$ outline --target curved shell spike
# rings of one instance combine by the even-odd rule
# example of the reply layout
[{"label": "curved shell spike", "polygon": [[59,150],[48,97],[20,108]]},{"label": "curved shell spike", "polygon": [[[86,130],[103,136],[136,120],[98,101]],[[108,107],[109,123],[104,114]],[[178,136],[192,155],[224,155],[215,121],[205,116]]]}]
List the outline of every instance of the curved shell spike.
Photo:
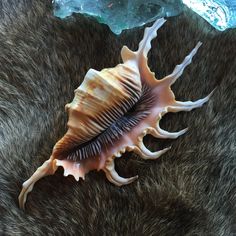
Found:
[{"label": "curved shell spike", "polygon": [[22,187],[23,187],[18,199],[19,199],[19,204],[20,208],[24,209],[28,193],[32,191],[33,188],[35,183],[40,179],[48,175],[53,175],[57,169],[57,167],[55,164],[56,160],[53,160],[51,157],[50,159],[44,162],[43,165],[38,168],[32,176],[28,180],[24,182]]},{"label": "curved shell spike", "polygon": [[172,73],[164,78],[163,77],[163,82],[164,80],[171,85],[181,76],[184,70],[192,61],[193,56],[197,53],[197,51],[200,47],[203,44],[200,42],[198,42],[194,49],[191,52],[188,56],[186,56],[183,62],[175,67]]},{"label": "curved shell spike", "polygon": [[115,171],[115,167],[114,160],[112,159],[108,161],[107,161],[103,170],[105,173],[108,180],[112,183],[118,186],[126,185],[131,183],[137,179],[138,177],[138,175],[137,175],[133,177],[128,178],[124,178],[118,175],[119,174]]},{"label": "curved shell spike", "polygon": [[48,175],[54,174],[59,165],[64,168],[64,176],[72,175],[78,181],[80,178],[85,179],[85,174],[92,170],[103,170],[108,180],[115,185],[120,186],[128,184],[137,179],[137,176],[126,178],[120,177],[115,170],[114,159],[122,156],[123,153],[132,151],[137,153],[144,159],[156,159],[169,150],[169,147],[152,153],[143,143],[143,138],[146,134],[150,134],[157,138],[177,138],[185,133],[187,129],[171,133],[160,128],[159,123],[163,115],[169,112],[189,111],[193,109],[201,106],[208,101],[212,93],[206,97],[193,102],[189,101],[185,102],[176,101],[171,86],[182,74],[187,65],[191,63],[194,56],[201,45],[200,41],[193,50],[185,58],[182,63],[176,66],[172,73],[161,80],[156,79],[154,73],[149,70],[147,59],[147,55],[151,47],[151,40],[156,37],[158,29],[165,23],[165,19],[159,19],[152,26],[145,29],[144,36],[137,51],[132,51],[125,46],[121,50],[122,63],[113,68],[104,69],[100,71],[90,69],[87,73],[83,82],[75,91],[75,95],[73,101],[65,106],[69,116],[68,123],[68,130],[64,136],[55,144],[51,157],[24,183],[19,198],[19,204],[22,209],[24,207],[27,195],[32,189],[36,181]]},{"label": "curved shell spike", "polygon": [[[160,128],[159,122],[158,121],[156,129],[153,130],[156,130],[152,133],[154,134],[153,136],[158,138],[162,138],[175,139],[184,134],[188,131],[188,128],[186,128],[177,132],[171,132],[173,133],[164,130]],[[157,135],[156,137],[154,132],[156,131]]]},{"label": "curved shell spike", "polygon": [[152,152],[148,149],[146,147],[143,143],[139,143],[139,145],[134,147],[133,150],[136,153],[142,157],[143,159],[148,160],[154,160],[158,158],[172,148],[170,147],[166,148],[159,151],[153,152]]}]

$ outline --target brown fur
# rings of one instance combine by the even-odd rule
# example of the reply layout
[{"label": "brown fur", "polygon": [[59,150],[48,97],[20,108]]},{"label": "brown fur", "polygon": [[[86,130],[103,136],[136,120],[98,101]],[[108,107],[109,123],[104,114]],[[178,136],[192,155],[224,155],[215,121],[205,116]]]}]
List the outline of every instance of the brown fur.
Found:
[{"label": "brown fur", "polygon": [[181,16],[170,18],[158,32],[158,37],[152,42],[152,49],[149,55],[149,65],[159,78],[171,72],[176,64],[180,63],[200,39],[203,43],[192,63],[173,87],[178,100],[197,99],[203,97],[216,88],[214,96],[204,107],[188,113],[170,114],[163,118],[161,126],[171,131],[189,127],[189,132],[177,139],[160,141],[151,137],[146,137],[146,144],[155,150],[172,145],[172,149],[157,161],[145,161],[129,152],[116,162],[118,173],[123,176],[139,175],[138,181],[130,185],[119,188],[109,183],[102,172],[90,172],[84,181],[77,182],[71,177],[64,178],[61,168],[54,176],[47,177],[38,182],[28,198],[25,212],[19,209],[17,198],[23,182],[48,158],[55,143],[65,132],[67,116],[63,106],[73,98],[73,91],[81,82],[88,68],[100,69],[115,66],[120,60],[120,48],[125,43],[132,49],[136,49],[143,34],[143,29],[139,28],[124,32],[121,36],[117,37],[104,25],[100,25],[93,20],[77,15],[63,21],[53,17],[50,1],[1,1],[0,14],[0,193],[0,235],[7,235],[168,235],[198,235],[231,236],[236,235],[236,155],[236,120],[235,92],[236,84],[236,30],[218,32],[202,19],[187,9]]}]

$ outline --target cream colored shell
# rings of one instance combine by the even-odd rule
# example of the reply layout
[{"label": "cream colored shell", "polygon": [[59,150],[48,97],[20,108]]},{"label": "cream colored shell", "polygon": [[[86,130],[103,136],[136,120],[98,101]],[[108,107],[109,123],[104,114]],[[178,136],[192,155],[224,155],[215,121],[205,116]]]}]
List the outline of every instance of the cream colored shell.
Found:
[{"label": "cream colored shell", "polygon": [[68,128],[69,128],[68,132],[77,140],[77,145],[88,141],[103,131],[112,123],[120,117],[132,107],[138,100],[140,96],[142,87],[139,72],[135,67],[131,68],[124,64],[120,64],[113,68],[105,69],[98,71],[91,69],[88,71],[83,82],[75,91],[75,96],[72,102],[66,105],[66,109],[69,114]]}]

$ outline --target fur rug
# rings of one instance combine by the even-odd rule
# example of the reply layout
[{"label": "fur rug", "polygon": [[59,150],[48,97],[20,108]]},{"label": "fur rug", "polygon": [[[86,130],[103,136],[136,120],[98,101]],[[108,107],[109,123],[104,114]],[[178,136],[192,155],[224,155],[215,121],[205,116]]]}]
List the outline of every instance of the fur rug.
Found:
[{"label": "fur rug", "polygon": [[0,224],[0,235],[125,235],[194,236],[231,236],[236,235],[236,93],[236,30],[221,32],[215,30],[201,18],[187,9],[181,16],[170,18],[158,32],[158,36],[152,43],[152,48],[149,54],[149,65],[159,79],[172,72],[173,68],[182,61],[199,40],[204,43],[191,63],[173,87],[177,100],[194,100],[204,97],[216,88],[213,96],[209,102],[201,108],[192,111],[166,115],[161,122],[161,127],[170,131],[176,131],[189,126],[189,132],[175,140],[160,140],[150,137],[145,138],[146,143],[153,151],[171,145],[172,149],[156,161],[145,161],[131,153],[127,153],[116,162],[116,170],[122,176],[127,177],[139,174],[139,180],[130,185],[118,188],[107,181],[103,172],[90,172],[84,181],[77,182],[71,177],[63,178],[63,172],[60,168],[54,176],[49,176],[37,182],[26,203],[26,212],[18,208],[18,197],[23,182],[48,158],[55,143],[66,131],[67,115],[64,110],[64,105],[73,99],[73,90],[78,87],[89,68],[100,69],[114,66],[121,61],[120,50],[124,43],[132,49],[136,49],[143,34],[143,28],[138,28],[127,31],[118,37],[111,33],[107,26],[99,24],[92,19],[76,15],[65,21],[53,17],[51,1],[29,1],[3,0],[0,4]]}]

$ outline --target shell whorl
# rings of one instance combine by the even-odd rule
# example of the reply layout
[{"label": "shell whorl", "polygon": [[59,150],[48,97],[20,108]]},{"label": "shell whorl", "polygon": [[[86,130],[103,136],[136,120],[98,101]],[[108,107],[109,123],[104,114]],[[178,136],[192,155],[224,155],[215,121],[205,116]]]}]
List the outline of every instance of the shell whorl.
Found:
[{"label": "shell whorl", "polygon": [[120,117],[132,107],[138,100],[141,94],[142,85],[138,70],[134,67],[124,64],[120,64],[113,68],[105,69],[98,71],[91,69],[88,71],[83,82],[75,91],[75,96],[72,102],[66,105],[66,109],[69,113],[68,132],[72,138],[78,142],[75,143],[80,144],[88,141],[103,131],[112,123]]},{"label": "shell whorl", "polygon": [[150,70],[147,64],[147,54],[151,47],[151,40],[156,37],[156,30],[160,28],[165,22],[163,18],[154,23],[152,27],[146,29],[142,40],[137,51],[132,51],[124,45],[120,53],[124,64],[119,64],[113,68],[103,69],[102,71],[98,71],[91,69],[88,71],[83,82],[75,91],[75,96],[72,102],[66,105],[66,109],[69,114],[69,119],[67,124],[68,128],[67,134],[58,142],[54,149],[54,150],[58,149],[59,152],[67,146],[69,148],[73,147],[73,143],[77,145],[87,142],[103,132],[106,128],[124,114],[137,103],[141,95],[143,78],[146,78],[146,83],[152,83],[156,81],[154,75]]}]

